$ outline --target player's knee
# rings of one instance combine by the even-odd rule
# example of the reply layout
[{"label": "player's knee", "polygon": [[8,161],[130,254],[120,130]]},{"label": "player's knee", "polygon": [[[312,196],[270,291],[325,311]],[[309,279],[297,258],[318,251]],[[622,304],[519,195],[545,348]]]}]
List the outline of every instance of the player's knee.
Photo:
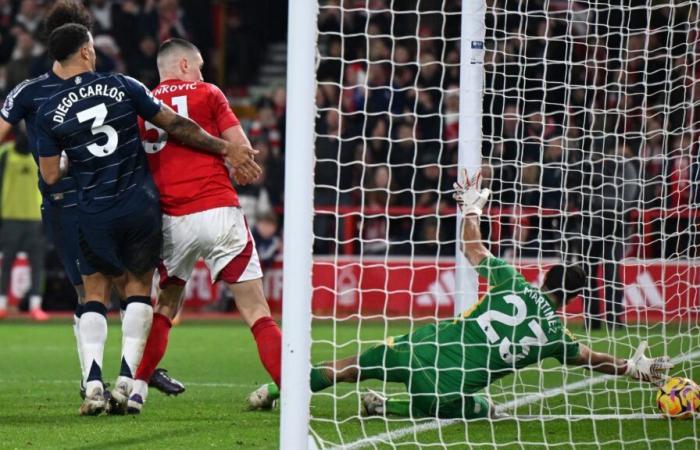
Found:
[{"label": "player's knee", "polygon": [[179,310],[184,296],[184,287],[176,285],[168,285],[163,288],[159,294],[158,301],[155,308],[155,312],[165,315],[171,318],[174,318]]}]

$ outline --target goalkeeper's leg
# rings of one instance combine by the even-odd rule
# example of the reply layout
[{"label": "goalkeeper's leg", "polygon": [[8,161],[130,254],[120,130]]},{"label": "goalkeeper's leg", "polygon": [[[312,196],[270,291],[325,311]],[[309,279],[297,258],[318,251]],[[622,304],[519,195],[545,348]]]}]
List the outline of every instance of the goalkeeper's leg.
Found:
[{"label": "goalkeeper's leg", "polygon": [[367,350],[359,355],[328,363],[319,364],[311,370],[311,391],[318,392],[338,382],[353,382],[371,379],[389,382],[400,382],[405,383],[409,376],[409,364],[405,355],[385,345],[378,345]]},{"label": "goalkeeper's leg", "polygon": [[432,394],[428,395],[412,394],[413,398],[411,400],[399,399],[386,399],[384,407],[387,415],[392,415],[415,418],[428,417],[447,419],[463,419],[467,420],[490,417],[494,417],[495,411],[492,404],[483,395],[474,395],[464,396],[455,400],[447,400],[443,401]]}]

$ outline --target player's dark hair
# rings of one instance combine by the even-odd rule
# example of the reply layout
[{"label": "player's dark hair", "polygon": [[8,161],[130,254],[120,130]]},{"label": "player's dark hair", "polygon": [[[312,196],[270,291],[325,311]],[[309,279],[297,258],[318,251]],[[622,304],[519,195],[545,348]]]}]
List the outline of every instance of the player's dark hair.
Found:
[{"label": "player's dark hair", "polygon": [[89,31],[85,26],[73,23],[69,23],[56,28],[49,37],[48,44],[48,52],[50,57],[59,62],[65,60],[76,52],[86,43],[90,41]]},{"label": "player's dark hair", "polygon": [[179,38],[171,38],[162,43],[159,48],[158,52],[158,56],[166,55],[168,53],[174,50],[181,49],[185,49],[197,52],[201,52],[200,51],[197,46],[186,40]]},{"label": "player's dark hair", "polygon": [[543,290],[551,296],[555,296],[560,302],[565,303],[580,294],[586,284],[586,274],[580,265],[572,265],[558,264],[551,267],[545,276],[543,284]]},{"label": "player's dark hair", "polygon": [[44,19],[43,24],[43,30],[41,36],[42,40],[46,42],[53,31],[61,26],[69,23],[73,23],[81,25],[91,31],[93,24],[93,20],[89,11],[80,0],[59,0],[51,7]]}]

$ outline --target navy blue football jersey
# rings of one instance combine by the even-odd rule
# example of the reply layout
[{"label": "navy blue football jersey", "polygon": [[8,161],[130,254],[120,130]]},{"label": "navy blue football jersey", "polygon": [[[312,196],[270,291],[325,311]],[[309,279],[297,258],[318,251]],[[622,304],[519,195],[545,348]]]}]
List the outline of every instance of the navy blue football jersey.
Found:
[{"label": "navy blue football jersey", "polygon": [[62,150],[66,152],[79,187],[79,206],[85,213],[97,213],[121,203],[150,177],[140,137],[137,116],[149,120],[160,111],[161,102],[153,97],[146,87],[135,79],[119,74],[105,74],[86,72],[64,81],[44,102],[37,112],[37,143],[40,156],[48,157],[60,155]]},{"label": "navy blue football jersey", "polygon": [[[35,78],[26,80],[16,86],[7,97],[0,112],[4,120],[15,126],[24,119],[26,126],[29,147],[38,165],[38,155],[36,141],[36,115],[37,111],[50,95],[64,81],[50,71]],[[77,202],[77,184],[71,172],[52,187],[48,185],[39,176],[39,188],[45,200],[56,206],[64,207],[75,206]]]}]

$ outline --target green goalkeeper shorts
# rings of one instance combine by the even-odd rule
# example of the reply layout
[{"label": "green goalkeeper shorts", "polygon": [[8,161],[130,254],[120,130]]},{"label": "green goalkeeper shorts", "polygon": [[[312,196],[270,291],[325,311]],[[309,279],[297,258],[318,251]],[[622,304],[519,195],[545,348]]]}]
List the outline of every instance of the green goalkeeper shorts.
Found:
[{"label": "green goalkeeper shorts", "polygon": [[389,382],[399,382],[404,384],[410,394],[413,415],[446,418],[463,418],[468,419],[488,416],[489,403],[482,395],[464,395],[462,389],[464,372],[462,368],[464,347],[460,343],[450,342],[437,342],[436,325],[428,325],[419,328],[413,333],[389,340],[386,344],[375,346],[362,353],[359,358],[360,380],[373,379]]}]

